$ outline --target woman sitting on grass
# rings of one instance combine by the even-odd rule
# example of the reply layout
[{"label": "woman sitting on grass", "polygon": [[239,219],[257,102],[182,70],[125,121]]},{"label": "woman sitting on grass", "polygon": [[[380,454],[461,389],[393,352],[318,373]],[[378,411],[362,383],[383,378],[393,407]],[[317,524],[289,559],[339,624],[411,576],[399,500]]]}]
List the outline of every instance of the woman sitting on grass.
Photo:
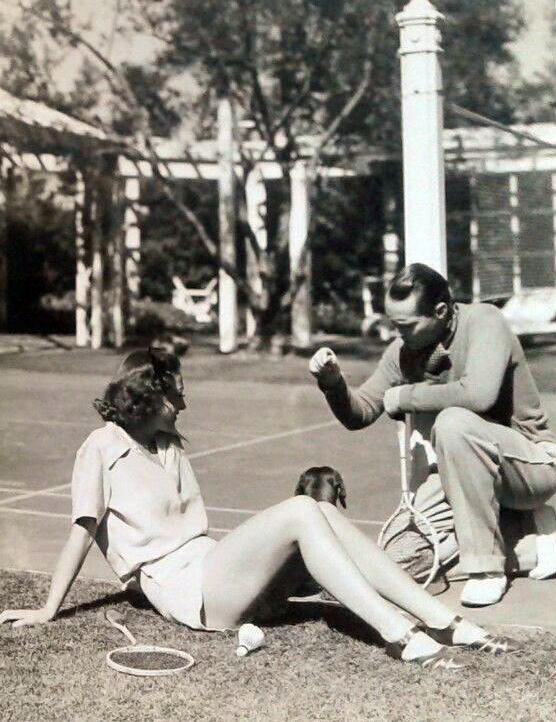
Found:
[{"label": "woman sitting on grass", "polygon": [[[382,635],[389,655],[432,668],[458,669],[465,665],[444,645],[449,644],[497,653],[515,651],[519,646],[510,639],[490,636],[483,629],[459,617],[421,588],[372,541],[346,519],[332,504],[297,495],[252,517],[218,541],[207,536],[208,522],[199,487],[174,424],[180,411],[186,408],[178,358],[169,352],[154,349],[130,353],[95,407],[107,424],[91,433],[78,451],[72,479],[72,528],[57,564],[46,603],[41,609],[3,611],[0,623],[11,621],[15,627],[44,623],[53,620],[95,539],[112,569],[124,583],[135,579],[152,605],[163,617],[201,631],[233,628],[248,619],[256,604],[291,560],[299,553],[310,575],[333,596]],[[405,610],[424,623],[426,632],[419,629],[399,610]]]}]

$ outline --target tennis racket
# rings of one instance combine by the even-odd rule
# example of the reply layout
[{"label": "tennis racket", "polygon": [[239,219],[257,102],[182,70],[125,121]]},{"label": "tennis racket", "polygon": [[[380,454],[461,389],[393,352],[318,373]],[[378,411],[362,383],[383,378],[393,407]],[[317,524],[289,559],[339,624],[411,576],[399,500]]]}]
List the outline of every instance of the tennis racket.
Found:
[{"label": "tennis racket", "polygon": [[[392,541],[402,534],[408,531],[415,531],[425,537],[432,548],[433,552],[432,564],[423,584],[425,588],[433,581],[440,567],[440,541],[438,533],[427,517],[414,506],[414,494],[410,489],[410,481],[412,477],[412,463],[411,440],[413,429],[411,414],[407,413],[404,421],[399,421],[397,425],[400,459],[401,481],[401,499],[397,508],[384,524],[378,538],[378,545],[385,550]],[[407,511],[409,515],[409,524],[404,526],[385,542],[385,538],[394,521],[398,516]]]},{"label": "tennis racket", "polygon": [[105,615],[106,620],[129,640],[130,645],[113,649],[106,654],[106,664],[116,671],[136,676],[163,676],[181,673],[193,666],[194,660],[190,654],[181,650],[151,645],[139,644],[133,635],[123,622],[123,617],[114,610],[106,610]]}]

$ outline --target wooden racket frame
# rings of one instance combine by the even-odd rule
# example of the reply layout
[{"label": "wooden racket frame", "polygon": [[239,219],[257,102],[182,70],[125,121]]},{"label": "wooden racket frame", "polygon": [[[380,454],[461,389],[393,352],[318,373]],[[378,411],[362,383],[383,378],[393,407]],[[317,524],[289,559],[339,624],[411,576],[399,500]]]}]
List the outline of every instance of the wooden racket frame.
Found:
[{"label": "wooden racket frame", "polygon": [[[138,644],[136,639],[126,626],[118,621],[116,610],[107,610],[105,613],[106,620],[114,627],[123,633],[130,642],[130,645],[113,649],[106,654],[106,661],[107,665],[116,671],[127,674],[144,677],[149,676],[165,676],[182,673],[192,667],[195,662],[193,657],[188,653],[181,650],[153,645]],[[185,663],[179,667],[168,669],[144,669],[127,666],[114,661],[112,655],[118,653],[134,653],[132,652],[147,653],[155,653],[170,654],[175,657],[185,660]]]},{"label": "wooden racket frame", "polygon": [[413,505],[415,495],[410,488],[410,482],[413,470],[412,460],[411,441],[413,430],[413,423],[411,414],[407,412],[403,421],[397,421],[397,430],[400,460],[401,484],[401,500],[395,511],[386,521],[382,527],[378,539],[378,545],[385,550],[384,536],[396,517],[406,509],[410,515],[410,521],[419,532],[423,533],[416,522],[421,522],[430,533],[424,534],[431,543],[433,548],[433,561],[429,572],[422,586],[426,589],[434,579],[440,567],[440,540],[437,531],[425,515]]}]

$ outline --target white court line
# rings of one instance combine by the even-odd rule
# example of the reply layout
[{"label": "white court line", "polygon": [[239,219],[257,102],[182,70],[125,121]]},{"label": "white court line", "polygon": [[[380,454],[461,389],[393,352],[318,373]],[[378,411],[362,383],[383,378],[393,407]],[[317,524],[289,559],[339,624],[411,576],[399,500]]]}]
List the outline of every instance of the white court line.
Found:
[{"label": "white court line", "polygon": [[67,514],[34,510],[23,509],[13,508],[0,508],[0,513],[4,513],[26,515],[40,516],[45,517],[70,519],[71,515]]},{"label": "white court line", "polygon": [[[205,509],[210,512],[226,513],[252,516],[264,510],[261,509],[255,510],[250,509],[206,506]],[[374,521],[363,519],[355,519],[350,517],[346,517],[353,523],[363,525],[382,525],[383,521]],[[67,492],[49,492],[44,495],[61,498],[71,498],[71,494]]]},{"label": "white court line", "polygon": [[0,489],[2,491],[10,491],[12,492],[17,491],[17,487],[25,487],[25,481],[19,481],[1,480],[1,483],[6,486],[1,486]]},{"label": "white court line", "polygon": [[[189,459],[199,458],[231,450],[250,446],[290,436],[299,435],[309,431],[316,430],[339,424],[336,420],[290,430],[276,434],[262,436],[228,445],[194,453],[188,455]],[[59,485],[25,493],[6,499],[0,500],[0,507],[16,501],[46,494],[70,487],[70,483]]]},{"label": "white court line", "polygon": [[258,444],[273,440],[301,434],[335,425],[338,425],[338,421],[333,420],[327,422],[299,428],[275,434],[262,436],[228,445],[194,453],[188,455],[188,459],[200,458],[206,456],[231,450],[241,448]]},{"label": "white court line", "polygon": [[0,509],[3,505],[15,502],[21,500],[43,495],[63,489],[67,488],[72,485],[69,482],[64,484],[58,485],[53,487],[49,487],[44,489],[30,492],[23,493],[0,501]]},{"label": "white court line", "polygon": [[[70,514],[36,510],[7,507],[4,508],[0,507],[0,513],[11,513],[23,515],[29,515],[68,519],[72,517]],[[364,525],[382,526],[383,522],[370,520],[358,520],[347,517],[348,520],[355,524]],[[218,528],[214,527],[209,524],[209,530],[216,532],[229,532],[233,529],[223,528]],[[232,511],[226,509],[215,507],[206,507],[207,511]],[[245,513],[251,515],[259,513],[255,511],[237,510],[232,510],[236,513]]]},{"label": "white court line", "polygon": [[81,421],[68,421],[51,419],[47,420],[35,419],[11,419],[1,418],[0,423],[17,424],[39,425],[50,426],[54,426],[58,425],[62,426],[83,427],[90,427],[94,425],[94,420],[88,421],[85,420]]},{"label": "white court line", "polygon": [[[40,516],[50,518],[56,518],[71,519],[71,515],[68,514],[34,510],[11,508],[6,508],[4,509],[0,509],[0,513],[4,513],[24,515]],[[232,529],[213,527],[209,525],[209,531],[217,533],[227,533],[233,530]]]}]

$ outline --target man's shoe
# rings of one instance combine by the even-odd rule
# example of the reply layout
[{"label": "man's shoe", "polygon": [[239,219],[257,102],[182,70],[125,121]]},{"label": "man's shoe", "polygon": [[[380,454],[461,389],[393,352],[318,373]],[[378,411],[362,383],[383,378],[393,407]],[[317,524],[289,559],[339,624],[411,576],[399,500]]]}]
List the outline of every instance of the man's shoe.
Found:
[{"label": "man's shoe", "polygon": [[465,606],[485,606],[495,604],[501,600],[507,588],[507,577],[501,573],[485,573],[471,576],[465,585],[460,596],[460,602]]}]

